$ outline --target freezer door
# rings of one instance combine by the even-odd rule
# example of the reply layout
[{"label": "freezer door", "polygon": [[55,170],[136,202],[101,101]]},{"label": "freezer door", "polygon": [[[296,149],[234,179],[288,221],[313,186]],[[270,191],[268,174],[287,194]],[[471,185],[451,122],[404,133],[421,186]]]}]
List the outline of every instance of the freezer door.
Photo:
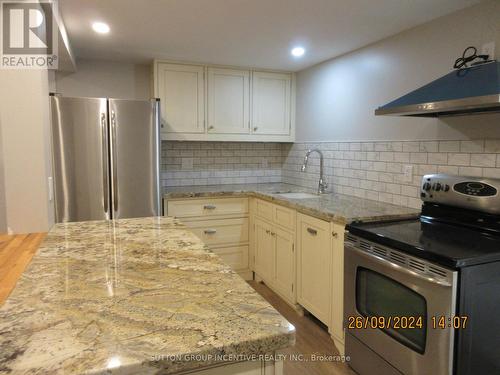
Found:
[{"label": "freezer door", "polygon": [[53,163],[56,222],[65,222],[108,219],[110,215],[110,186],[109,181],[107,103],[106,99],[96,98],[76,98],[51,96]]},{"label": "freezer door", "polygon": [[158,104],[157,100],[147,101],[140,101],[116,99],[109,99],[110,132],[111,144],[112,218],[124,218],[154,216],[160,215],[159,157],[159,121]]}]

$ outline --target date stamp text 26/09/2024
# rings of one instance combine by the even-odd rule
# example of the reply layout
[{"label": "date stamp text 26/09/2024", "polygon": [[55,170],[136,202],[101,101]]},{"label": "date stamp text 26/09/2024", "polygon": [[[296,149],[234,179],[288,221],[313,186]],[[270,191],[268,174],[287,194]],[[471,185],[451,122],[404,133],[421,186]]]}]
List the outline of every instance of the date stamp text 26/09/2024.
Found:
[{"label": "date stamp text 26/09/2024", "polygon": [[[427,326],[425,317],[419,316],[372,316],[368,317],[362,316],[348,316],[347,329],[422,329]],[[431,316],[429,327],[433,329],[445,329],[449,328],[460,329],[465,329],[468,322],[468,316]]]}]

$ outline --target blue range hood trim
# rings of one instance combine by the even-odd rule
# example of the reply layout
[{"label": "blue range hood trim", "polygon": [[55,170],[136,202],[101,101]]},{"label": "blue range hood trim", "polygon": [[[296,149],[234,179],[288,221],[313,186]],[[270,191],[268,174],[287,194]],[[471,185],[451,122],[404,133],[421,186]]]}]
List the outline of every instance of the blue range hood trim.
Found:
[{"label": "blue range hood trim", "polygon": [[374,112],[377,115],[429,116],[429,117],[464,114],[483,112],[500,111],[500,62],[493,62],[454,71],[444,76],[379,108]]}]

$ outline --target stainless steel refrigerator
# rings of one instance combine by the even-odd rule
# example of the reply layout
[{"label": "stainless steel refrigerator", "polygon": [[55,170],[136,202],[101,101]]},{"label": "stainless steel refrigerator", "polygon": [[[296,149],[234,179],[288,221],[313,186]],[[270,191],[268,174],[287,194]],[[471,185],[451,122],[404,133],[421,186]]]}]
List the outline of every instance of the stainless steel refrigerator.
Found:
[{"label": "stainless steel refrigerator", "polygon": [[56,222],[65,222],[155,216],[160,215],[161,202],[160,197],[159,164],[160,147],[159,122],[159,100],[141,101],[103,98],[85,98],[67,97],[51,94],[52,134],[54,187]]}]

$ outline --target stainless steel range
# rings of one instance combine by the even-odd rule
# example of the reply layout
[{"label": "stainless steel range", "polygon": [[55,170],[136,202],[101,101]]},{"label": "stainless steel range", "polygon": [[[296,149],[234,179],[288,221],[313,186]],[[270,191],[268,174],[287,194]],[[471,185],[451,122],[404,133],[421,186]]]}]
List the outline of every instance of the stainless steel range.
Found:
[{"label": "stainless steel range", "polygon": [[500,180],[438,175],[427,175],[422,179],[421,196],[424,201],[419,219],[372,223],[354,223],[346,227],[344,296],[346,336],[346,354],[351,357],[350,366],[361,375],[396,374],[420,375],[435,374],[500,374],[500,322],[498,316],[500,306]]}]

